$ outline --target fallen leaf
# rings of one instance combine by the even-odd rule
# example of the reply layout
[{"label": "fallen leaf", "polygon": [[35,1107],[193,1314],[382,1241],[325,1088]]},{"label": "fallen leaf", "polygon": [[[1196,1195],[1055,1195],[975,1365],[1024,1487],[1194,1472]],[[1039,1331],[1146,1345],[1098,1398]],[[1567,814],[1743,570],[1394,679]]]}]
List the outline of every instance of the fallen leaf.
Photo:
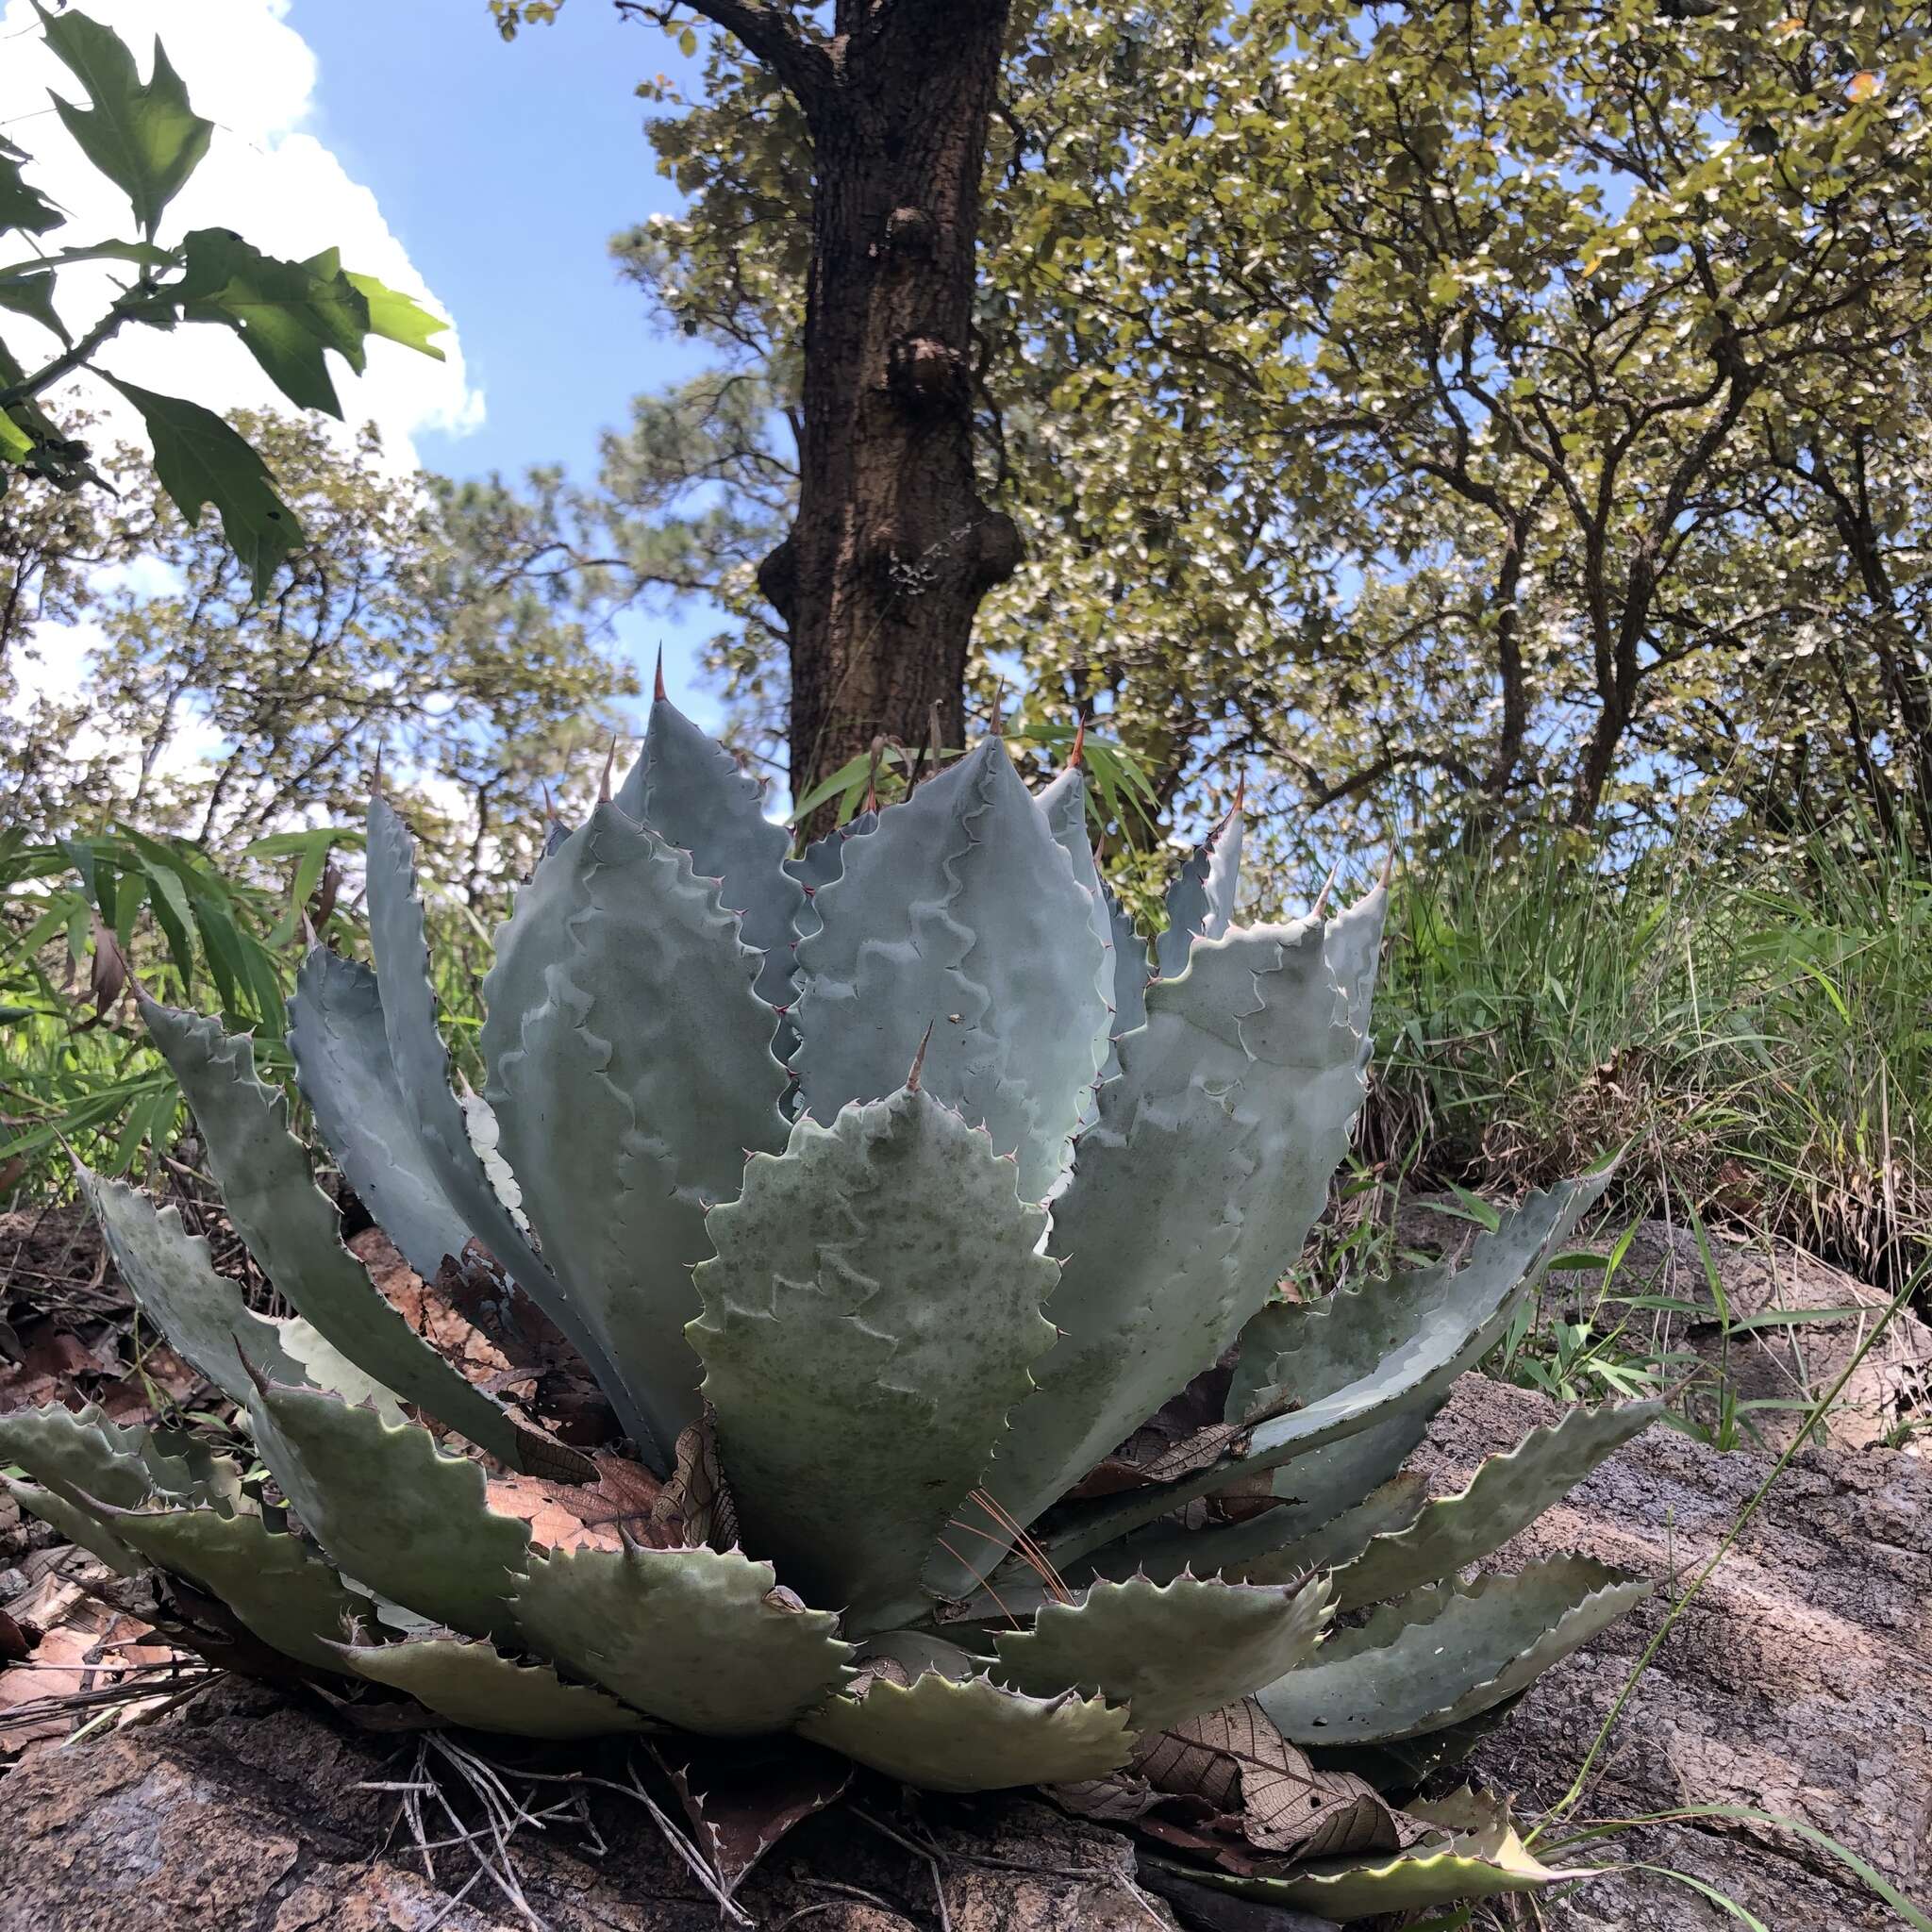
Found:
[{"label": "fallen leaf", "polygon": [[854,1776],[854,1763],[838,1754],[791,1738],[758,1746],[737,1740],[725,1747],[681,1741],[675,1754],[653,1750],[693,1825],[695,1837],[727,1896],[734,1893],[760,1857],[801,1822],[837,1802]]},{"label": "fallen leaf", "polygon": [[1245,1876],[1278,1874],[1311,1859],[1406,1848],[1438,1828],[1393,1809],[1363,1779],[1349,1773],[1320,1771],[1281,1735],[1252,1698],[1185,1723],[1142,1742],[1129,1765],[1112,1777],[1052,1790],[1058,1802],[1083,1816],[1126,1825],[1164,1844],[1196,1854],[1224,1871]]}]

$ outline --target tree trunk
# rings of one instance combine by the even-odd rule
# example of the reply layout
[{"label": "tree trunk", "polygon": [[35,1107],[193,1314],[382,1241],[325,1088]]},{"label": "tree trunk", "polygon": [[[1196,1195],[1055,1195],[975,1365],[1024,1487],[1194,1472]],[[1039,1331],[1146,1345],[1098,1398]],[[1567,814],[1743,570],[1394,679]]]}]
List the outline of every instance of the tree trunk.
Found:
[{"label": "tree trunk", "polygon": [[934,705],[945,742],[962,742],[967,641],[980,597],[1015,569],[1022,551],[1012,520],[982,503],[974,485],[971,333],[982,168],[1009,12],[1006,0],[839,0],[831,40],[758,0],[694,0],[700,11],[734,31],[800,100],[811,135],[814,174],[811,258],[805,334],[799,502],[791,534],[759,566],[758,584],[791,632],[791,778],[795,798],[880,737],[923,742]]}]

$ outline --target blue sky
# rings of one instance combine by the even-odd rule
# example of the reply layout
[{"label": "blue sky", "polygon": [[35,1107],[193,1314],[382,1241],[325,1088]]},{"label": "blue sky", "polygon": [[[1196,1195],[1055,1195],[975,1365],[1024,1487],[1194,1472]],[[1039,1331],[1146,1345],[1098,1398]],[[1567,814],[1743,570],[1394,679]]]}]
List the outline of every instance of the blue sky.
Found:
[{"label": "blue sky", "polygon": [[[570,0],[558,23],[501,41],[483,0],[294,0],[286,18],[319,60],[310,129],[376,198],[385,219],[458,326],[470,381],[485,394],[482,425],[460,436],[425,426],[414,438],[425,465],[454,475],[517,474],[531,464],[560,459],[580,479],[593,475],[598,430],[625,420],[632,394],[691,374],[703,358],[685,339],[655,330],[640,292],[621,283],[607,248],[610,235],[653,211],[677,208],[675,191],[658,174],[642,128],[651,108],[633,92],[639,78],[659,73],[694,85],[695,68],[654,26],[621,21],[606,0]],[[685,708],[708,722],[718,708],[692,687],[694,652],[711,626],[699,612],[625,619],[621,645],[646,661],[661,639]]]}]

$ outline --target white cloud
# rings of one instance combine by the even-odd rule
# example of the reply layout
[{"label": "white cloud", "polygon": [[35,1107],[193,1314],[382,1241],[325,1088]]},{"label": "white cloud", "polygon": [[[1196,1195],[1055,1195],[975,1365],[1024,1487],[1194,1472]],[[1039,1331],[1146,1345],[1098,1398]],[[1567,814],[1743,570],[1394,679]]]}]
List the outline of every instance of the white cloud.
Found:
[{"label": "white cloud", "polygon": [[[318,65],[308,43],[286,23],[290,0],[86,0],[89,14],[123,35],[145,75],[158,35],[197,110],[217,124],[209,153],[164,217],[163,242],[197,226],[230,226],[266,253],[298,260],[334,244],[347,268],[377,277],[445,316],[367,187],[352,180],[332,152],[303,128],[311,112]],[[30,0],[7,0],[0,15],[0,130],[35,157],[29,178],[69,213],[69,225],[42,239],[51,247],[132,234],[125,199],[86,162],[49,104],[49,90],[81,105],[86,92],[43,45]],[[394,344],[371,341],[367,373],[360,379],[330,358],[348,422],[375,420],[398,471],[415,467],[414,434],[426,428],[459,433],[481,423],[484,398],[467,380],[455,328],[436,339],[447,359],[440,363]],[[100,353],[100,363],[132,382],[188,396],[218,410],[275,404],[279,396],[236,337],[223,327],[195,325],[168,333],[130,328]],[[60,282],[63,320],[84,325],[97,317],[113,289],[108,271],[91,267],[65,272]],[[75,392],[102,414],[112,404],[114,425],[139,441],[138,419],[99,385],[80,385]],[[8,335],[39,335],[50,352],[55,340],[8,316]]]}]

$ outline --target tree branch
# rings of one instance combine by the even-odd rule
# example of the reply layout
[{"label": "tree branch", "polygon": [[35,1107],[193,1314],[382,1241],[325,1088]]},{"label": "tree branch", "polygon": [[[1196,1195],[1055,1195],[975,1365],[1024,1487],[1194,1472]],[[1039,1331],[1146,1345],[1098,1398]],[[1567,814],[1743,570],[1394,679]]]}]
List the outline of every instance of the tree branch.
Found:
[{"label": "tree branch", "polygon": [[[692,11],[730,33],[783,83],[808,113],[828,92],[835,77],[833,57],[824,42],[772,0],[685,0]],[[653,0],[613,0],[619,13],[647,18],[661,26],[675,10],[673,4],[653,4]]]}]

